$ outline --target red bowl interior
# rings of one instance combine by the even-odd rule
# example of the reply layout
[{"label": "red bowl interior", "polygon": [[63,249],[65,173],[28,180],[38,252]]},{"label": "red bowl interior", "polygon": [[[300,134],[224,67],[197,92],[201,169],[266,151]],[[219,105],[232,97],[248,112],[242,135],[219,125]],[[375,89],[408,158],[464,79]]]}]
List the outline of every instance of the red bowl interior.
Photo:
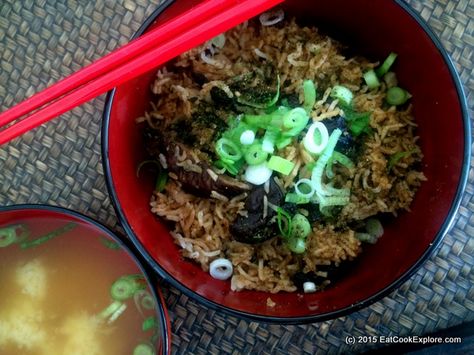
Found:
[{"label": "red bowl interior", "polygon": [[[332,287],[322,292],[311,294],[282,293],[273,295],[260,292],[231,292],[229,283],[213,279],[198,266],[183,259],[164,225],[149,211],[149,202],[153,187],[152,177],[136,178],[136,166],[145,157],[141,136],[141,127],[135,123],[135,118],[143,114],[153,100],[149,89],[155,74],[150,72],[117,88],[110,100],[110,110],[104,124],[104,159],[110,191],[120,217],[129,234],[159,273],[185,292],[193,291],[195,297],[222,306],[229,311],[266,320],[296,318],[314,320],[336,315],[342,310],[353,310],[373,300],[408,273],[439,242],[454,212],[463,178],[463,165],[468,164],[463,154],[466,143],[461,100],[452,74],[438,47],[415,19],[397,1],[345,0],[319,1],[290,0],[285,2],[286,14],[291,13],[306,22],[327,30],[329,34],[341,39],[360,53],[374,59],[384,59],[391,50],[399,54],[395,69],[400,82],[413,96],[414,115],[419,126],[420,145],[424,154],[423,171],[428,179],[420,188],[412,205],[412,213],[403,213],[393,222],[385,226],[385,234],[376,245],[366,247],[361,258],[354,265],[352,272]],[[154,25],[180,13],[199,1],[180,0],[165,11]],[[266,307],[266,301],[270,295],[276,307]]]},{"label": "red bowl interior", "polygon": [[[38,205],[20,205],[16,206],[0,207],[0,226],[23,223],[34,225],[36,235],[44,234],[52,230],[56,224],[63,225],[67,222],[74,222],[81,226],[82,233],[87,233],[91,236],[97,237],[106,236],[121,244],[124,253],[119,266],[116,263],[116,259],[105,259],[114,262],[115,267],[119,267],[124,272],[129,272],[134,269],[146,273],[140,263],[131,251],[123,245],[119,238],[107,229],[96,222],[75,212],[60,208]],[[157,285],[154,289],[156,293],[158,308],[157,312],[160,325],[160,338],[156,345],[160,347],[160,354],[169,354],[171,347],[171,329],[170,322],[163,297]],[[87,249],[82,252],[87,253]],[[107,266],[107,261],[103,264]],[[47,223],[43,222],[47,219]]]}]

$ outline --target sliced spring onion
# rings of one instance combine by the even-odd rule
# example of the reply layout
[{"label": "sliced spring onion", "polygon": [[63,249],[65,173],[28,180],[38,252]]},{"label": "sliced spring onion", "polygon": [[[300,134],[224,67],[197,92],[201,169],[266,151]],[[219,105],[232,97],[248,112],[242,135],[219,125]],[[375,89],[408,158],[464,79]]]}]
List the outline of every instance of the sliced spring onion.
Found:
[{"label": "sliced spring onion", "polygon": [[114,301],[102,311],[100,312],[98,316],[99,318],[104,320],[110,317],[111,316],[121,308],[123,304],[123,302],[119,301]]},{"label": "sliced spring onion", "polygon": [[397,57],[397,54],[393,52],[391,52],[380,67],[375,70],[376,73],[378,77],[382,77],[389,71],[391,67],[394,63]]},{"label": "sliced spring onion", "polygon": [[311,179],[315,188],[316,192],[319,196],[324,196],[328,194],[324,190],[322,179],[323,172],[326,165],[333,153],[338,140],[342,133],[341,129],[335,129],[331,134],[328,140],[328,142],[322,154],[317,161],[315,166],[313,169]]},{"label": "sliced spring onion", "polygon": [[7,227],[0,229],[0,247],[6,247],[16,242],[17,241],[16,228],[15,226],[10,226],[12,227]]},{"label": "sliced spring onion", "polygon": [[161,170],[158,174],[155,184],[155,191],[162,192],[165,187],[168,180],[168,175],[166,172],[166,171]]},{"label": "sliced spring onion", "polygon": [[121,249],[120,245],[116,242],[112,240],[107,238],[108,237],[100,237],[100,242],[106,247],[110,249],[115,250]]},{"label": "sliced spring onion", "polygon": [[311,231],[311,227],[310,223],[306,217],[303,215],[298,213],[293,216],[292,221],[292,238],[303,239],[303,240],[307,238]]},{"label": "sliced spring onion", "polygon": [[261,128],[265,128],[269,126],[271,122],[274,117],[272,114],[257,115],[253,115],[247,114],[244,117],[245,122],[249,125],[253,127]]},{"label": "sliced spring onion", "polygon": [[395,73],[393,72],[387,72],[383,77],[383,79],[387,86],[387,88],[398,86],[398,81]]},{"label": "sliced spring onion", "polygon": [[217,154],[220,158],[232,161],[237,161],[241,159],[242,157],[242,153],[239,147],[234,142],[227,138],[220,138],[216,143],[216,152]]},{"label": "sliced spring onion", "polygon": [[293,169],[295,165],[295,163],[281,157],[273,155],[270,159],[267,164],[267,167],[272,170],[280,173],[284,175],[289,175]]},{"label": "sliced spring onion", "polygon": [[391,88],[387,90],[386,99],[388,104],[396,106],[404,104],[411,96],[407,91],[401,88],[396,86],[397,87],[391,87]]},{"label": "sliced spring onion", "polygon": [[330,197],[325,197],[321,199],[320,204],[320,209],[327,207],[336,206],[344,206],[348,204],[349,202],[349,196],[328,196]]},{"label": "sliced spring onion", "polygon": [[377,75],[373,69],[370,70],[363,74],[363,76],[368,88],[372,90],[380,86],[380,82],[377,76]]},{"label": "sliced spring onion", "polygon": [[156,354],[155,350],[151,344],[145,343],[141,343],[134,348],[133,355],[154,355]]},{"label": "sliced spring onion", "polygon": [[303,289],[305,293],[313,293],[317,291],[316,283],[308,281],[303,283]]},{"label": "sliced spring onion", "polygon": [[209,41],[209,44],[213,45],[218,48],[220,49],[223,48],[226,42],[226,38],[224,34],[221,34],[213,38]]},{"label": "sliced spring onion", "polygon": [[31,241],[25,241],[20,244],[21,248],[25,249],[37,246],[42,244],[52,239],[68,232],[73,229],[78,225],[74,222],[70,222],[65,225],[64,226],[36,239]]},{"label": "sliced spring onion", "polygon": [[133,299],[136,307],[143,316],[143,308],[147,310],[150,310],[155,308],[155,302],[150,292],[144,289],[143,289],[136,291],[133,296]]},{"label": "sliced spring onion", "polygon": [[241,134],[240,139],[240,143],[243,145],[250,145],[254,143],[255,139],[255,132],[252,130],[246,130]]},{"label": "sliced spring onion", "polygon": [[268,157],[268,153],[264,151],[263,151],[261,143],[253,143],[247,150],[244,155],[245,161],[250,165],[257,165],[262,163],[266,161]]},{"label": "sliced spring onion", "polygon": [[110,324],[119,318],[123,313],[126,310],[127,306],[124,302],[109,318],[107,322],[109,324]]},{"label": "sliced spring onion", "polygon": [[282,137],[281,139],[277,140],[276,145],[277,149],[282,149],[292,143],[293,139],[290,137]]},{"label": "sliced spring onion", "polygon": [[314,122],[309,128],[303,140],[304,147],[311,153],[316,154],[320,154],[326,147],[328,143],[329,137],[328,131],[325,125],[321,122]]},{"label": "sliced spring onion", "polygon": [[383,235],[384,231],[384,229],[381,223],[378,219],[374,218],[369,218],[366,222],[366,226],[365,226],[367,233],[368,233],[378,239],[379,238]]},{"label": "sliced spring onion", "polygon": [[277,223],[281,234],[284,239],[288,239],[291,235],[292,231],[292,219],[290,215],[283,208],[279,207],[276,208],[277,216]]},{"label": "sliced spring onion", "polygon": [[267,12],[262,13],[259,17],[260,23],[264,26],[271,26],[283,20],[284,18],[284,12],[281,8],[277,10],[271,10]]},{"label": "sliced spring onion", "polygon": [[245,171],[244,178],[246,181],[255,185],[260,185],[264,184],[268,180],[269,180],[273,172],[273,170],[268,167],[266,162],[256,165],[249,165]]},{"label": "sliced spring onion", "polygon": [[226,280],[230,278],[232,276],[233,272],[233,267],[232,263],[228,259],[220,258],[211,262],[209,268],[210,275],[214,278],[220,280]]},{"label": "sliced spring onion", "polygon": [[356,234],[355,232],[355,237],[362,242],[370,243],[371,244],[375,244],[377,240],[375,237],[367,233],[361,233],[357,232]]},{"label": "sliced spring onion", "polygon": [[287,193],[285,197],[285,202],[289,203],[300,204],[306,204],[310,202],[310,199],[297,194],[298,193]]},{"label": "sliced spring onion", "polygon": [[235,166],[235,164],[231,163],[228,162],[221,159],[214,162],[214,164],[217,169],[223,169],[228,172],[232,175],[237,175],[239,171],[238,167]]},{"label": "sliced spring onion", "polygon": [[283,121],[283,126],[286,130],[282,134],[286,137],[295,137],[303,131],[307,124],[309,120],[309,116],[303,108],[299,107],[293,109],[284,116]]},{"label": "sliced spring onion", "polygon": [[311,80],[304,80],[303,85],[304,103],[303,106],[306,112],[309,114],[312,110],[316,102],[316,88],[315,83]]},{"label": "sliced spring onion", "polygon": [[390,156],[388,163],[388,169],[389,171],[402,159],[409,156],[410,155],[415,151],[413,150],[409,150],[411,151],[407,151],[397,152]]},{"label": "sliced spring onion", "polygon": [[280,127],[282,123],[282,117],[291,110],[289,108],[282,105],[275,110],[268,114],[254,115],[247,114],[244,116],[244,120],[249,126],[253,127],[266,129],[271,126],[274,127]]},{"label": "sliced spring onion", "polygon": [[355,167],[354,163],[345,155],[339,152],[335,151],[334,151],[326,166],[325,173],[326,171],[326,176],[330,179],[334,178],[334,173],[332,169],[333,163],[337,162],[345,167],[350,170],[353,170]]},{"label": "sliced spring onion", "polygon": [[267,129],[263,137],[262,144],[262,150],[268,153],[273,154],[275,144],[279,136],[279,131],[274,129]]},{"label": "sliced spring onion", "polygon": [[337,151],[334,151],[332,156],[334,160],[349,169],[354,169],[355,167],[354,163],[350,160],[350,158],[343,154]]},{"label": "sliced spring onion", "polygon": [[315,191],[313,184],[313,182],[309,179],[304,178],[299,180],[298,180],[295,185],[295,192],[297,195],[307,199],[310,199],[313,195]]},{"label": "sliced spring onion", "polygon": [[353,97],[353,93],[347,88],[343,86],[339,85],[337,85],[333,87],[333,88],[330,95],[334,98],[337,99],[344,104],[349,105],[351,105]]},{"label": "sliced spring onion", "polygon": [[119,301],[123,301],[128,299],[132,297],[137,291],[142,290],[146,288],[146,284],[143,275],[138,274],[134,275],[126,275],[121,277],[114,282],[111,287],[110,292],[112,299]]},{"label": "sliced spring onion", "polygon": [[156,328],[157,324],[156,317],[152,316],[150,316],[143,321],[142,326],[142,330],[145,332],[150,330]]},{"label": "sliced spring onion", "polygon": [[294,253],[297,254],[301,254],[305,252],[306,248],[306,243],[304,239],[296,238],[290,238],[290,239],[287,243],[288,248]]}]

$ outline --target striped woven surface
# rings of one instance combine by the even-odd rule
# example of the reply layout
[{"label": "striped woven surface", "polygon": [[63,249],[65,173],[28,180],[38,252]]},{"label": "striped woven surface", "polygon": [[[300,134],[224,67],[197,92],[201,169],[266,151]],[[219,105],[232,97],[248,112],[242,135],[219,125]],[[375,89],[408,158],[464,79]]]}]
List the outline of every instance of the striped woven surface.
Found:
[{"label": "striped woven surface", "polygon": [[[349,335],[419,335],[453,326],[474,319],[474,213],[474,171],[471,166],[468,185],[453,226],[440,247],[412,278],[387,297],[369,307],[345,317],[312,325],[296,326],[270,325],[244,321],[206,308],[171,287],[164,290],[172,321],[173,353],[216,354],[262,353],[267,354],[301,354],[349,352],[361,352],[378,346],[369,344],[345,345],[344,338]],[[107,53],[128,40],[161,0],[0,0],[0,110],[6,108]],[[100,155],[100,128],[104,97],[100,97],[0,148],[0,204],[43,203],[71,208],[94,218],[114,229],[120,229],[107,193]],[[409,4],[425,19],[441,39],[456,65],[465,88],[471,115],[474,104],[473,46],[474,4],[472,0],[408,0]]]}]

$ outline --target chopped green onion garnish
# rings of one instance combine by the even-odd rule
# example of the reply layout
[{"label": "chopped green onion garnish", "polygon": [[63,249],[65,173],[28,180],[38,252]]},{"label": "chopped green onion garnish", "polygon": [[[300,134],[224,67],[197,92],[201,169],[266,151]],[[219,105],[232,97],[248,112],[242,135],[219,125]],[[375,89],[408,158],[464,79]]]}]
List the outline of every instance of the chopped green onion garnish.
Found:
[{"label": "chopped green onion garnish", "polygon": [[155,186],[155,191],[162,192],[165,187],[168,180],[168,173],[167,175],[166,171],[160,171],[156,179]]},{"label": "chopped green onion garnish", "polygon": [[312,110],[315,104],[316,100],[316,87],[313,81],[311,80],[305,80],[303,84],[304,103],[303,106],[306,112],[309,114]]},{"label": "chopped green onion garnish", "polygon": [[306,243],[304,239],[296,238],[290,238],[290,239],[287,244],[288,248],[294,253],[297,254],[301,254],[305,252],[306,248]]},{"label": "chopped green onion garnish", "polygon": [[156,327],[156,318],[153,316],[151,316],[149,317],[143,321],[142,325],[142,329],[143,331],[147,331],[152,329]]},{"label": "chopped green onion garnish", "polygon": [[263,151],[261,143],[253,143],[247,150],[244,155],[246,162],[250,165],[257,165],[262,163],[266,161],[268,157],[268,153],[267,152]]},{"label": "chopped green onion garnish", "polygon": [[272,154],[274,151],[274,147],[276,142],[279,137],[279,131],[275,129],[267,129],[263,137],[262,144],[262,150],[268,153]]},{"label": "chopped green onion garnish", "polygon": [[121,248],[120,245],[116,242],[112,240],[107,238],[108,237],[100,237],[100,242],[106,247],[113,250],[117,250]]},{"label": "chopped green onion garnish", "polygon": [[387,90],[386,99],[388,104],[396,106],[404,104],[411,96],[407,91],[399,87],[393,87]]},{"label": "chopped green onion garnish", "polygon": [[116,280],[112,285],[110,292],[112,299],[119,301],[123,301],[128,299],[132,297],[137,291],[142,290],[146,288],[146,284],[143,275],[138,274],[134,275],[129,275],[123,276]]},{"label": "chopped green onion garnish", "polygon": [[223,159],[226,159],[232,161],[237,161],[242,158],[242,153],[239,147],[234,142],[227,138],[220,138],[216,143],[216,152],[219,157]]},{"label": "chopped green onion garnish", "polygon": [[123,302],[119,301],[114,301],[102,311],[100,312],[98,316],[100,319],[104,319],[104,320],[108,318],[118,311],[123,305]]},{"label": "chopped green onion garnish", "polygon": [[290,236],[292,232],[292,220],[290,215],[283,208],[279,207],[278,206],[276,210],[277,212],[277,223],[281,234],[284,239],[288,239]]},{"label": "chopped green onion garnish", "polygon": [[289,175],[293,169],[295,165],[296,164],[288,160],[278,156],[272,156],[268,162],[267,164],[268,168],[272,170],[280,173],[284,175]]},{"label": "chopped green onion garnish", "polygon": [[357,232],[359,233],[355,233],[355,237],[362,242],[365,242],[371,244],[375,244],[377,240],[377,238],[370,234],[366,233],[361,233]]},{"label": "chopped green onion garnish", "polygon": [[305,239],[307,238],[311,231],[311,227],[310,223],[306,217],[303,215],[298,213],[293,216],[292,221],[292,238]]},{"label": "chopped green onion garnish", "polygon": [[388,72],[395,61],[397,57],[397,54],[393,52],[388,55],[388,56],[380,67],[375,70],[377,71],[375,71],[378,77],[382,77]]},{"label": "chopped green onion garnish", "polygon": [[309,128],[303,140],[303,144],[307,151],[314,154],[320,154],[326,147],[328,143],[329,136],[328,131],[325,125],[321,122],[314,122]]},{"label": "chopped green onion garnish", "polygon": [[370,218],[366,220],[366,232],[378,239],[379,238],[383,235],[384,231],[383,227],[381,223],[378,219],[374,218]]},{"label": "chopped green onion garnish", "polygon": [[296,193],[287,193],[285,197],[285,202],[289,203],[300,204],[306,204],[310,202],[310,199],[301,195],[299,195]]},{"label": "chopped green onion garnish", "polygon": [[349,105],[351,105],[353,97],[353,93],[347,88],[343,86],[339,85],[335,85],[337,86],[334,86],[331,92],[331,97],[337,99],[344,104]]},{"label": "chopped green onion garnish", "polygon": [[276,144],[277,149],[282,149],[292,143],[292,141],[293,141],[291,137],[283,137],[277,141]]},{"label": "chopped green onion garnish", "polygon": [[295,190],[296,194],[305,198],[310,199],[313,195],[315,191],[314,189],[313,182],[309,179],[304,178],[299,180],[298,180],[295,185]]},{"label": "chopped green onion garnish", "polygon": [[154,355],[156,354],[154,349],[150,344],[142,343],[138,345],[134,348],[133,355]]},{"label": "chopped green onion garnish", "polygon": [[374,70],[372,69],[368,71],[363,75],[363,76],[366,83],[369,89],[374,89],[380,86],[380,82]]},{"label": "chopped green onion garnish", "polygon": [[36,239],[35,240],[22,242],[20,245],[22,249],[25,249],[37,246],[42,244],[56,237],[66,233],[76,227],[76,223],[72,222],[70,222],[64,226]]},{"label": "chopped green onion garnish", "polygon": [[333,153],[338,140],[342,133],[341,129],[335,129],[331,134],[328,140],[326,147],[323,152],[323,153],[316,162],[316,166],[313,168],[311,180],[318,196],[323,196],[327,194],[324,188],[322,180],[323,172],[326,165]]},{"label": "chopped green onion garnish", "polygon": [[266,162],[256,165],[250,165],[246,168],[244,176],[244,178],[246,181],[251,183],[255,185],[261,185],[265,183],[265,182],[269,180],[273,172],[270,168],[269,169]]},{"label": "chopped green onion garnish", "polygon": [[409,156],[410,155],[415,151],[413,150],[409,150],[411,151],[405,151],[394,153],[394,154],[390,156],[388,163],[388,169],[389,171],[402,159]]},{"label": "chopped green onion garnish", "polygon": [[7,227],[0,229],[0,247],[6,247],[12,244],[17,242],[17,235],[16,230],[19,226],[9,226],[11,227]]},{"label": "chopped green onion garnish", "polygon": [[249,129],[250,130],[246,130],[241,134],[240,139],[240,143],[243,145],[252,145],[255,140],[255,133],[254,131]]},{"label": "chopped green onion garnish", "polygon": [[283,121],[283,128],[286,129],[282,134],[286,137],[293,137],[298,135],[306,126],[309,120],[309,117],[306,112],[303,108],[298,107],[293,109],[284,116]]}]

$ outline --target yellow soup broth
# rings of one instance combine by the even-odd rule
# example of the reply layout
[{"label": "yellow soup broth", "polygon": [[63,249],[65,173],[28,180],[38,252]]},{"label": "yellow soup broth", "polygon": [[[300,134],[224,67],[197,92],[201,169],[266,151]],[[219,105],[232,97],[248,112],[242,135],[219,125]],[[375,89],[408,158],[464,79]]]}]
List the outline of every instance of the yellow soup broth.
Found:
[{"label": "yellow soup broth", "polygon": [[[79,355],[132,354],[137,346],[155,350],[158,336],[156,311],[151,292],[141,271],[130,256],[111,239],[107,237],[98,229],[76,222],[33,218],[14,225],[8,224],[0,226],[0,320],[0,353],[4,355],[54,355],[59,354]],[[137,287],[131,290],[118,289],[126,294],[118,299],[111,294],[112,285],[121,278]],[[5,241],[8,237],[13,230],[15,237],[13,242]]]}]

